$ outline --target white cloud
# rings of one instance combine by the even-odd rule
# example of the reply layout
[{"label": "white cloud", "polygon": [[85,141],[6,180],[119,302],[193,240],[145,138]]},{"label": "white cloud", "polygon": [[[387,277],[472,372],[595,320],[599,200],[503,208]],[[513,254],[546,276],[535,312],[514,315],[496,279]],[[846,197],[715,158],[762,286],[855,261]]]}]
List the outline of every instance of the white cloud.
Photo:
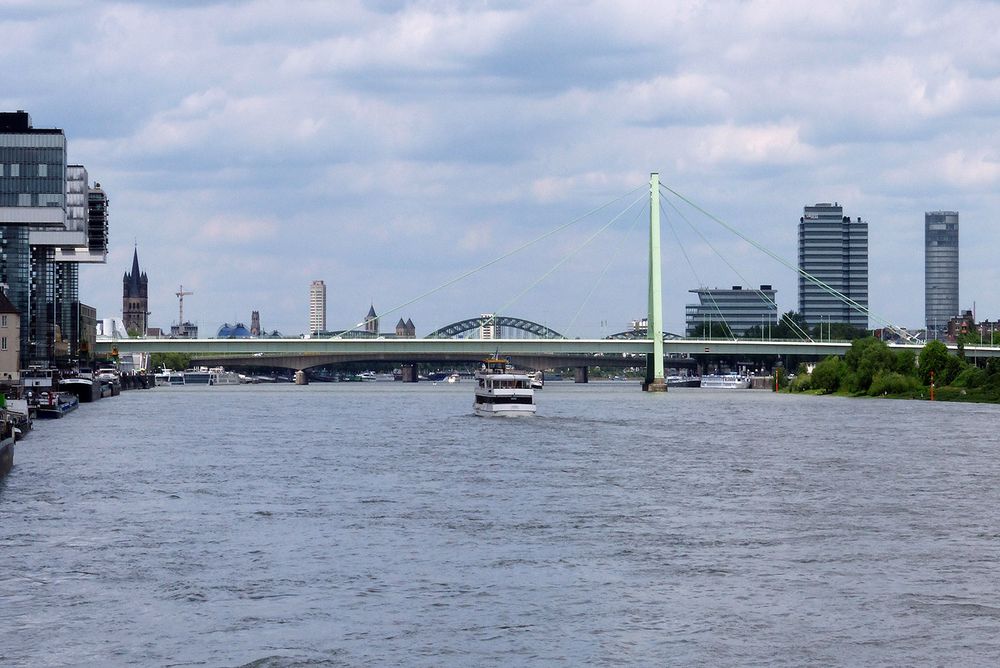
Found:
[{"label": "white cloud", "polygon": [[[82,162],[111,195],[112,254],[108,266],[81,270],[82,291],[103,313],[120,310],[119,281],[136,239],[152,280],[154,319],[176,317],[176,284],[200,284],[193,303],[204,319],[233,320],[234,301],[260,310],[268,328],[301,330],[308,279],[325,278],[344,292],[345,321],[360,317],[349,296],[396,304],[501,246],[506,250],[645,184],[650,171],[750,234],[795,256],[795,225],[803,204],[835,198],[872,223],[872,304],[908,325],[920,325],[923,306],[919,283],[920,227],[926,208],[961,208],[963,221],[987,219],[998,206],[997,122],[1000,108],[1000,4],[986,2],[842,3],[743,2],[689,3],[608,2],[468,4],[425,2],[382,7],[363,2],[239,3],[8,2],[0,12],[0,59],[20,65],[7,71],[0,104],[30,111],[37,125],[66,127],[72,162]],[[475,289],[457,290],[444,302],[422,304],[410,315],[425,328],[482,311]],[[985,276],[992,260],[975,250],[1000,245],[1000,232],[984,225],[964,230],[963,277]],[[636,301],[620,298],[592,304],[603,320],[625,323],[643,303],[640,285]],[[685,290],[696,282],[688,273],[671,277],[678,293],[667,306],[669,329],[681,329]],[[763,276],[778,287],[781,308],[795,308],[795,277]],[[742,282],[706,259],[701,280],[720,285]],[[997,317],[1000,296],[980,298],[979,311]],[[549,283],[585,294],[584,281],[554,278]],[[886,275],[918,277],[912,289],[898,290]],[[642,264],[642,235],[635,235],[631,263]],[[632,265],[614,270],[631,279]]]}]

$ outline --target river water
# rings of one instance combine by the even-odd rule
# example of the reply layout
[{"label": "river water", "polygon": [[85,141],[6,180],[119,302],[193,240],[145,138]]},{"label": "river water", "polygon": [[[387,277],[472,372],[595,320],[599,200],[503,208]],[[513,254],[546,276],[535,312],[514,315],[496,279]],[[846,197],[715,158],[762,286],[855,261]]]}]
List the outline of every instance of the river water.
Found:
[{"label": "river water", "polygon": [[170,388],[131,392],[83,407],[60,421],[41,422],[15,452],[15,468],[0,484],[0,666],[141,666],[802,665],[995,665],[1000,659],[1000,461],[997,406],[790,396],[761,391],[674,390],[665,395],[644,394],[634,383],[550,383],[538,395],[538,416],[521,421],[472,417],[472,385],[467,381],[453,385],[387,383]]}]

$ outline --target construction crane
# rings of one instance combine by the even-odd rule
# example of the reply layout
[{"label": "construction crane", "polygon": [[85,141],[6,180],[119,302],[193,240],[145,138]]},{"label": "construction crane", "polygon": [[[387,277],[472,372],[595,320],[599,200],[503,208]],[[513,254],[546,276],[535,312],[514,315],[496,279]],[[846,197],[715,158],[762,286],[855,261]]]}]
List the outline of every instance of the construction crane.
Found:
[{"label": "construction crane", "polygon": [[174,293],[179,299],[179,320],[178,322],[179,330],[183,331],[184,327],[183,306],[183,302],[184,296],[189,295],[193,295],[194,293],[190,291],[184,291],[183,285],[181,285],[178,292]]}]

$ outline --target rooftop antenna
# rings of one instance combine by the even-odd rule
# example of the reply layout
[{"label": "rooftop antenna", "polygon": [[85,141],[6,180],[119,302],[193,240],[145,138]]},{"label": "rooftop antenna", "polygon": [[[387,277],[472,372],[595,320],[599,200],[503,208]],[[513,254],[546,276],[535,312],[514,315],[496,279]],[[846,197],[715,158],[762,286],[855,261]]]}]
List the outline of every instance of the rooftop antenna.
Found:
[{"label": "rooftop antenna", "polygon": [[179,299],[179,319],[178,324],[181,329],[184,325],[183,310],[183,299],[185,295],[193,295],[194,293],[190,291],[184,291],[183,286],[181,285],[178,292],[174,293]]}]

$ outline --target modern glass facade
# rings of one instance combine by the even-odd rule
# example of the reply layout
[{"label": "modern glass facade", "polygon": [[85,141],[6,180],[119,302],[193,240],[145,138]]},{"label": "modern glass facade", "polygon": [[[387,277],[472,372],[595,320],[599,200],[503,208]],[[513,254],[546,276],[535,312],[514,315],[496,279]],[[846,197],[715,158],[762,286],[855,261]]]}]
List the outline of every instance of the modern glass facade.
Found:
[{"label": "modern glass facade", "polygon": [[948,324],[951,319],[959,316],[959,213],[954,211],[925,212],[925,313],[927,340],[941,340],[946,338]]},{"label": "modern glass facade", "polygon": [[31,127],[30,117],[26,112],[0,113],[0,207],[64,207],[66,182],[66,141],[62,129],[36,129]]},{"label": "modern glass facade", "polygon": [[101,262],[105,262],[108,250],[109,237],[108,216],[109,200],[98,182],[94,187],[89,189],[87,198],[88,208],[88,249],[92,257],[99,257]]},{"label": "modern glass facade", "polygon": [[6,288],[8,298],[21,316],[20,340],[21,366],[24,367],[28,337],[28,329],[25,316],[29,311],[30,301],[30,285],[29,280],[30,262],[29,231],[27,225],[0,225],[0,281]]},{"label": "modern glass facade", "polygon": [[55,262],[55,287],[54,291],[55,305],[55,323],[59,330],[59,338],[66,344],[68,356],[74,358],[79,357],[81,332],[79,320],[79,264],[75,262]]},{"label": "modern glass facade", "polygon": [[762,285],[757,289],[744,289],[740,286],[734,286],[730,289],[714,289],[702,288],[689,291],[698,295],[699,303],[686,305],[686,336],[693,337],[700,327],[708,331],[719,325],[724,325],[737,337],[741,337],[752,327],[765,327],[776,324],[778,315],[775,297],[776,291],[769,285]]},{"label": "modern glass facade", "polygon": [[21,366],[52,360],[54,325],[54,253],[50,250],[40,250],[30,245],[31,229],[48,228],[64,229],[66,194],[66,140],[61,129],[33,129],[29,114],[19,111],[0,113],[0,244],[3,250],[0,260],[0,275],[8,287],[8,296],[21,315]]},{"label": "modern glass facade", "polygon": [[819,285],[799,275],[799,312],[810,326],[826,323],[845,323],[857,328],[868,329],[868,313],[848,304],[838,295],[830,292],[829,288],[867,309],[868,305],[868,223],[858,218],[853,221],[843,214],[843,208],[837,203],[819,203],[813,206],[806,206],[799,223],[799,269],[826,285]]}]

